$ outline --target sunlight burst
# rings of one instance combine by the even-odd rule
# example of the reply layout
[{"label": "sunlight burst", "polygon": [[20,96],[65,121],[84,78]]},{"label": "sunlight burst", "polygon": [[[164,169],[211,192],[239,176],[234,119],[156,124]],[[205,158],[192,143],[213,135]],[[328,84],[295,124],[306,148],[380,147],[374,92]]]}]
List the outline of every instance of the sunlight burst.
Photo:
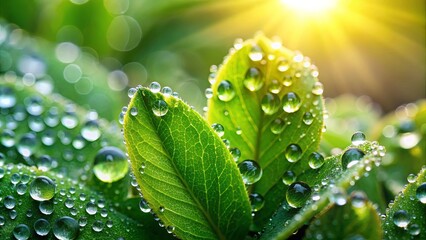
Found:
[{"label": "sunlight burst", "polygon": [[322,13],[331,10],[336,7],[337,3],[337,0],[281,0],[282,4],[283,4],[292,9],[300,13],[306,12],[307,13]]}]

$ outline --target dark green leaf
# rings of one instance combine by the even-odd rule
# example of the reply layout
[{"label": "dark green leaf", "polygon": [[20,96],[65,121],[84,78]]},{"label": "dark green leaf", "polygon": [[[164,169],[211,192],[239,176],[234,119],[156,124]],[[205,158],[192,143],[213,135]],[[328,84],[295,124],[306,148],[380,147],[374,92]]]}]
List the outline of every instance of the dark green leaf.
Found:
[{"label": "dark green leaf", "polygon": [[[331,203],[337,202],[346,198],[346,190],[360,178],[367,174],[374,167],[380,164],[381,158],[384,154],[384,149],[375,142],[366,142],[356,147],[365,153],[364,157],[357,162],[353,162],[353,165],[345,170],[342,164],[342,158],[344,153],[334,156],[326,158],[324,165],[318,169],[310,169],[299,175],[296,181],[308,184],[312,188],[311,198],[305,203],[303,207],[297,210],[291,208],[286,201],[273,217],[261,237],[261,239],[285,239],[289,237],[296,231],[317,214],[324,210]],[[346,149],[348,150],[353,149],[353,147]]]},{"label": "dark green leaf", "polygon": [[139,88],[129,105],[124,124],[124,134],[133,171],[143,194],[153,211],[161,220],[166,227],[172,230],[179,238],[192,239],[202,238],[207,239],[240,239],[246,234],[251,221],[249,201],[238,169],[225,145],[207,124],[202,117],[179,99],[153,92],[145,88]]},{"label": "dark green leaf", "polygon": [[385,235],[386,239],[396,239],[400,240],[405,239],[425,239],[426,237],[426,166],[423,167],[417,176],[417,179],[414,175],[410,180],[411,181],[400,194],[399,193],[394,202],[390,204],[386,212],[386,217],[383,223]]}]

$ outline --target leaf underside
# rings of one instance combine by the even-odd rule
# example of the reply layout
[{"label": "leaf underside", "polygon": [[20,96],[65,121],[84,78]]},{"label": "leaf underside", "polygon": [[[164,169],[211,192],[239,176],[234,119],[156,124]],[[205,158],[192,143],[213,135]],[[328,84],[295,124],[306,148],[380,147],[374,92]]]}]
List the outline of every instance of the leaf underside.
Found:
[{"label": "leaf underside", "polygon": [[[179,99],[171,96],[164,96],[159,93],[152,93],[149,89],[139,88],[129,105],[124,124],[124,135],[132,168],[144,198],[149,204],[152,210],[168,228],[172,228],[175,235],[180,238],[189,239],[240,239],[245,236],[251,221],[249,200],[242,180],[235,163],[225,145],[207,124],[202,117]],[[159,117],[152,112],[159,106],[157,101],[165,101],[161,104],[166,104],[167,112],[163,107]],[[132,109],[137,109],[137,116],[131,114]]]},{"label": "leaf underside", "polygon": [[[262,195],[265,200],[265,205],[261,210],[255,213],[254,221],[258,230],[271,216],[284,199],[285,188],[281,180],[283,173],[288,170],[294,171],[297,175],[309,168],[308,163],[308,157],[312,152],[317,150],[323,126],[323,111],[322,86],[318,81],[316,67],[310,63],[309,59],[297,52],[293,52],[281,46],[278,42],[272,41],[261,35],[237,45],[216,72],[211,73],[216,78],[212,85],[213,97],[209,99],[208,104],[207,119],[210,124],[221,123],[225,129],[224,139],[228,139],[233,147],[237,147],[241,152],[240,162],[247,159],[256,160],[263,170],[263,177],[251,187],[250,191]],[[259,70],[261,77],[260,81],[263,86],[254,91],[249,90],[244,83],[247,71],[253,67]],[[298,144],[303,152],[298,162],[294,163],[289,162],[285,156],[285,150],[289,144]],[[299,97],[301,104],[299,108],[293,112],[284,111],[285,95],[294,93]],[[220,100],[221,94],[219,87],[225,79],[231,83],[236,95],[229,101]],[[264,111],[261,106],[265,95],[276,97],[272,111]],[[258,61],[252,54],[261,48],[262,59]],[[276,127],[277,123],[282,129],[273,133],[272,128]],[[311,119],[305,115],[310,115]]]}]

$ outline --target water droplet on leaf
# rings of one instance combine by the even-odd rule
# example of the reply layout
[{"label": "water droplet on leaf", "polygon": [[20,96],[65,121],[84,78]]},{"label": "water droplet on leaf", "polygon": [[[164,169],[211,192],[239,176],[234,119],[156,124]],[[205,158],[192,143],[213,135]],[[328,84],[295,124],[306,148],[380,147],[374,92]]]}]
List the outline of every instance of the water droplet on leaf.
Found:
[{"label": "water droplet on leaf", "polygon": [[104,182],[108,182],[109,183],[117,181],[123,178],[127,174],[128,170],[128,165],[125,154],[119,149],[115,147],[108,146],[99,150],[99,151],[95,157],[93,171],[96,177],[100,180]]},{"label": "water droplet on leaf", "polygon": [[263,87],[264,83],[263,79],[263,75],[261,71],[257,68],[252,67],[247,70],[243,83],[246,88],[251,91],[257,91]]},{"label": "water droplet on leaf", "polygon": [[235,95],[235,91],[233,87],[232,83],[226,80],[224,80],[220,82],[217,88],[217,90],[218,98],[222,101],[227,102],[233,99]]},{"label": "water droplet on leaf", "polygon": [[54,197],[56,188],[56,184],[49,178],[45,176],[37,176],[32,182],[29,191],[31,198],[37,201],[46,201],[51,199]]},{"label": "water droplet on leaf", "polygon": [[344,153],[341,158],[342,164],[343,169],[346,170],[346,169],[351,167],[358,163],[363,157],[365,154],[364,152],[357,148],[351,148],[347,150]]},{"label": "water droplet on leaf", "polygon": [[260,180],[262,176],[262,170],[258,163],[252,160],[245,160],[238,164],[238,167],[242,176],[244,184],[249,185],[253,184]]},{"label": "water droplet on leaf", "polygon": [[303,182],[293,182],[288,188],[286,192],[286,198],[289,205],[294,208],[301,208],[310,197],[311,193],[311,189],[308,184],[307,184]]},{"label": "water droplet on leaf", "polygon": [[292,92],[290,92],[285,95],[284,96],[282,100],[283,104],[283,110],[288,113],[292,113],[297,111],[300,109],[301,105],[301,101],[299,97],[296,93]]}]

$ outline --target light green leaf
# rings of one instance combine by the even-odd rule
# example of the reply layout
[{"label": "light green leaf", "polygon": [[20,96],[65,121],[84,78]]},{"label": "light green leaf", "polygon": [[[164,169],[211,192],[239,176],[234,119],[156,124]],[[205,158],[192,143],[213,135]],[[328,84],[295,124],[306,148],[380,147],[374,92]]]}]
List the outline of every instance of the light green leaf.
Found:
[{"label": "light green leaf", "polygon": [[[77,239],[119,239],[120,237],[126,239],[154,239],[158,234],[153,227],[144,226],[132,219],[122,214],[115,209],[115,204],[98,192],[95,192],[85,186],[74,181],[51,172],[42,172],[33,167],[28,167],[21,164],[16,165],[10,164],[0,167],[0,239],[15,239],[13,236],[14,229],[20,224],[24,224],[30,229],[30,234],[29,239],[42,239],[36,232],[43,229],[35,226],[35,222],[41,218],[46,220],[49,224],[47,236],[48,239],[57,239],[54,237],[55,227],[55,222],[62,217],[67,216],[72,218],[78,224],[74,231],[77,235]],[[37,191],[32,191],[35,179],[40,176],[48,177],[56,190],[53,196],[49,201],[45,189],[37,192],[42,195],[34,195]],[[45,196],[47,201],[36,201],[33,196]]]},{"label": "light green leaf", "polygon": [[[331,204],[346,198],[346,190],[359,179],[367,174],[371,169],[380,164],[381,159],[384,154],[384,148],[375,142],[366,142],[356,148],[366,154],[360,159],[351,163],[351,167],[344,169],[345,164],[343,164],[344,153],[334,156],[326,158],[324,165],[318,169],[310,169],[299,175],[296,181],[305,183],[309,185],[311,190],[310,197],[300,209],[296,210],[290,207],[287,200],[278,210],[269,223],[261,236],[261,239],[285,239],[289,237],[313,217],[325,209]],[[354,146],[346,149],[346,152],[354,148]],[[353,158],[355,161],[357,158]]]},{"label": "light green leaf", "polygon": [[142,193],[152,210],[161,220],[164,225],[180,238],[189,239],[240,239],[245,236],[251,221],[250,206],[241,176],[238,171],[237,167],[225,145],[202,118],[202,117],[179,99],[172,96],[165,96],[159,93],[154,93],[145,88],[139,88],[129,104],[124,123],[124,135],[132,168]]},{"label": "light green leaf", "polygon": [[396,239],[400,240],[405,239],[425,239],[426,237],[426,166],[423,166],[416,179],[416,176],[411,177],[410,182],[400,194],[399,193],[394,202],[390,204],[386,212],[386,217],[383,222],[385,237],[387,239]]},{"label": "light green leaf", "polygon": [[305,239],[366,239],[382,239],[382,234],[381,223],[379,215],[374,206],[366,197],[364,193],[360,192],[354,192],[345,205],[341,206],[335,204],[329,209],[313,220],[306,231]]},{"label": "light green leaf", "polygon": [[[239,161],[249,159],[257,161],[263,170],[263,177],[248,190],[253,193],[257,193],[263,196],[265,203],[263,208],[255,214],[255,223],[258,229],[266,222],[284,199],[284,186],[281,179],[284,172],[291,169],[297,175],[309,168],[308,159],[312,152],[317,150],[323,126],[323,112],[322,85],[317,79],[318,72],[315,66],[310,63],[309,59],[300,54],[281,47],[281,43],[277,41],[272,41],[259,34],[253,39],[242,42],[237,42],[231,52],[217,72],[213,72],[211,78],[213,95],[208,102],[207,120],[211,123],[221,123],[225,129],[224,138],[230,141],[232,147],[236,147],[242,152]],[[286,149],[298,147],[290,144],[296,144],[300,149],[300,155],[291,161],[286,156]]]}]

